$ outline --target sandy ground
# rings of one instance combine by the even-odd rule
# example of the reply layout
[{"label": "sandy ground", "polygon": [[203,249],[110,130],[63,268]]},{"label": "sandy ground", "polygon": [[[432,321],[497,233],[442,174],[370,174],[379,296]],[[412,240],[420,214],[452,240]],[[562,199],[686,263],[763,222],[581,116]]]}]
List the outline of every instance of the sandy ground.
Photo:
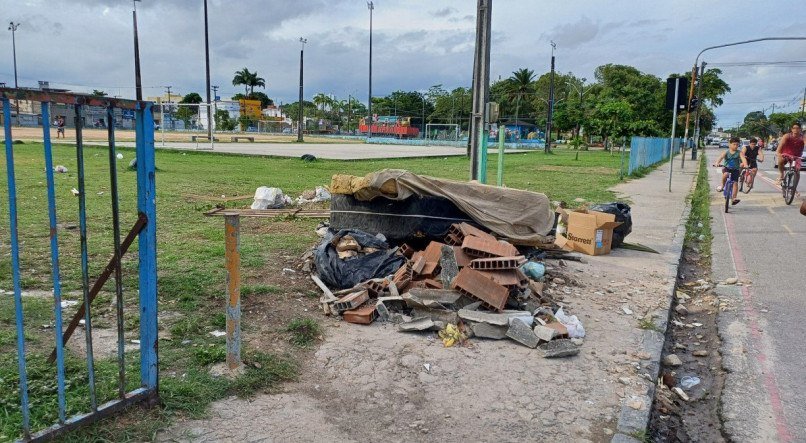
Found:
[{"label": "sandy ground", "polygon": [[[227,133],[214,135],[221,139],[221,143],[229,143],[231,135],[241,135],[254,137],[256,142],[270,142],[274,143],[281,142],[288,143],[296,141],[296,135],[290,134],[268,134],[262,133],[232,134]],[[13,139],[26,140],[34,140],[41,141],[43,137],[42,128],[13,127]],[[173,142],[190,142],[193,135],[206,135],[206,132],[175,132],[165,131],[164,136],[166,141]],[[107,129],[84,128],[82,134],[85,141],[104,141],[108,139]],[[135,141],[135,130],[116,129],[115,134],[116,141],[131,142]],[[75,142],[75,129],[66,127],[64,139],[56,139],[56,128],[51,128],[50,134],[53,141]],[[351,143],[352,141],[305,135],[305,140],[310,142],[325,143],[337,141],[339,143]],[[160,142],[163,136],[163,132],[155,131],[155,141]]]},{"label": "sandy ground", "polygon": [[[563,278],[547,285],[553,296],[583,321],[587,334],[579,356],[556,360],[544,359],[539,352],[509,341],[471,339],[466,347],[444,348],[434,333],[399,333],[392,324],[355,325],[342,322],[328,322],[326,337],[312,359],[304,364],[300,381],[284,385],[281,393],[257,395],[249,400],[232,398],[213,403],[208,418],[177,423],[157,437],[162,441],[464,441],[610,441],[623,402],[646,392],[650,382],[644,374],[647,356],[636,351],[643,335],[638,322],[665,303],[669,257],[664,251],[671,242],[694,174],[678,174],[673,193],[665,192],[667,177],[663,171],[656,171],[644,179],[619,186],[617,190],[632,201],[635,226],[629,240],[660,250],[660,255],[620,249],[607,256],[585,258],[585,263],[549,261],[551,276]],[[646,409],[651,405],[632,403],[633,408]]]}]

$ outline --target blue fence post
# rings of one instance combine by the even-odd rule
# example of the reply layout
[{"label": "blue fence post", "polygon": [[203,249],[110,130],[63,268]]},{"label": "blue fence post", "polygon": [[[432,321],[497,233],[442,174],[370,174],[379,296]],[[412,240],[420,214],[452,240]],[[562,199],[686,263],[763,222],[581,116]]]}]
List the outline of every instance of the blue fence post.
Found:
[{"label": "blue fence post", "polygon": [[157,283],[156,248],[156,205],[154,132],[153,109],[151,103],[140,101],[136,113],[136,130],[137,196],[138,212],[147,216],[147,223],[139,235],[139,281],[140,325],[141,383],[142,387],[157,393],[158,386]]},{"label": "blue fence post", "polygon": [[57,223],[55,199],[55,189],[50,132],[50,104],[42,101],[41,106],[43,129],[44,152],[50,231],[50,242],[53,288],[55,328],[54,326],[57,372],[58,405],[59,411],[59,423],[64,424],[66,417],[65,384],[65,375],[63,345],[63,326],[61,300],[61,291]]},{"label": "blue fence post", "polygon": [[21,286],[17,218],[16,193],[16,185],[13,155],[13,145],[11,127],[11,110],[10,103],[7,98],[3,98],[4,132],[5,140],[9,208],[10,224],[9,228],[11,248],[12,270],[15,310],[18,366],[20,381],[20,390],[23,432],[26,439],[30,434],[30,417],[27,376],[25,356],[25,349],[21,292]]}]

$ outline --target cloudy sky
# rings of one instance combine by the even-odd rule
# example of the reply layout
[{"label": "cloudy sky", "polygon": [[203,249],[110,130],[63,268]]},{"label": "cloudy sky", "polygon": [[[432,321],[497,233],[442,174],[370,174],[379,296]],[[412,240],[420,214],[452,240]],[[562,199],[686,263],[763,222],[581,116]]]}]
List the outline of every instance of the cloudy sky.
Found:
[{"label": "cloudy sky", "polygon": [[[647,0],[493,0],[492,78],[507,77],[514,70],[525,66],[540,73],[549,70],[550,40],[556,41],[557,70],[592,79],[595,67],[608,63],[628,64],[663,78],[670,73],[690,70],[698,51],[707,46],[769,36],[806,36],[805,6],[802,0],[685,0],[670,2]],[[349,93],[366,101],[369,16],[365,0],[209,0],[212,84],[219,85],[223,99],[240,90],[230,84],[234,71],[246,67],[257,72],[267,81],[266,93],[278,102],[295,101],[298,90],[299,36],[309,39],[305,49],[306,98],[320,91],[345,99]],[[131,0],[0,0],[0,20],[21,23],[16,35],[20,86],[35,86],[39,79],[78,91],[101,89],[112,95],[133,96],[133,57]],[[396,90],[423,90],[440,83],[447,89],[471,84],[476,2],[472,0],[375,0],[373,43],[374,52],[373,93],[380,96]],[[714,66],[720,65],[733,91],[718,112],[721,124],[728,126],[742,119],[747,112],[772,107],[795,112],[806,88],[806,41],[760,43],[708,52],[703,59]],[[202,0],[145,0],[137,3],[144,95],[158,95],[167,84],[180,93],[204,90],[204,52]],[[0,36],[0,81],[13,84],[11,32],[4,29]],[[753,64],[747,62],[785,62]]]}]

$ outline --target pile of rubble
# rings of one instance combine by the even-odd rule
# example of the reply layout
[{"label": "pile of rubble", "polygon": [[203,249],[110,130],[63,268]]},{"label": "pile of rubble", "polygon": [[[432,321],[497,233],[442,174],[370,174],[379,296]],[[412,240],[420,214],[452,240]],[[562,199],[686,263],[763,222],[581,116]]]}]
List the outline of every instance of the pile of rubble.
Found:
[{"label": "pile of rubble", "polygon": [[[575,316],[569,316],[543,290],[544,264],[527,258],[513,245],[467,223],[453,224],[442,242],[432,241],[422,250],[416,250],[407,244],[384,251],[377,248],[365,248],[349,234],[326,237],[322,245],[335,248],[339,260],[350,261],[371,255],[383,257],[387,270],[398,269],[383,278],[372,278],[345,289],[333,291],[316,275],[311,275],[324,294],[319,301],[326,315],[341,315],[346,322],[362,324],[384,321],[396,324],[400,332],[437,331],[445,346],[464,343],[468,338],[511,339],[531,348],[540,347],[545,357],[563,357],[577,354],[585,333],[581,323]],[[318,270],[327,272],[319,262]]]}]

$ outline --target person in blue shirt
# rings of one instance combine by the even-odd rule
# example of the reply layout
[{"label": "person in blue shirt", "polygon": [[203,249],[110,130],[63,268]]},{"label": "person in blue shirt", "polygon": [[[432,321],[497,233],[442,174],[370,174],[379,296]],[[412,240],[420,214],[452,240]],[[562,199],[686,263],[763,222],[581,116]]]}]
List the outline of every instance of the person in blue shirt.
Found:
[{"label": "person in blue shirt", "polygon": [[738,179],[742,167],[747,167],[747,161],[743,151],[739,149],[740,139],[737,137],[730,137],[728,149],[722,152],[722,153],[713,166],[719,166],[724,161],[723,174],[721,184],[717,189],[718,193],[722,191],[729,173],[733,182],[733,197],[732,204],[735,205],[741,201],[735,198],[738,194]]}]

